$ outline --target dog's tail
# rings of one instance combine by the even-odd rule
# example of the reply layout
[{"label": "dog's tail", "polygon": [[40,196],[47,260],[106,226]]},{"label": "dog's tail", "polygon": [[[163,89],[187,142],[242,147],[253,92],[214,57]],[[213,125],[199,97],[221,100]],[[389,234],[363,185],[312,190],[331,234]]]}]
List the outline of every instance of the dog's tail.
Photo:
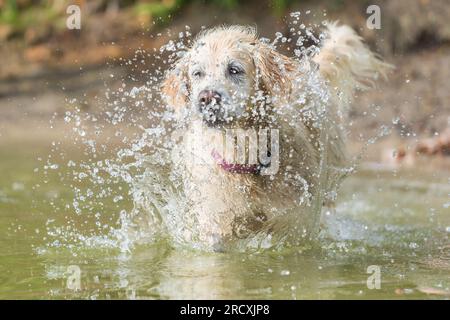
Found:
[{"label": "dog's tail", "polygon": [[353,29],[344,25],[340,25],[336,22],[329,23],[326,32],[327,36],[318,55],[314,57],[314,61],[319,64],[319,70],[324,77],[329,83],[331,88],[336,88],[339,92],[340,99],[346,102],[351,101],[355,89],[366,89],[374,86],[375,81],[380,77],[386,78],[387,72],[394,67],[384,62],[365,45],[361,37],[357,35]]}]

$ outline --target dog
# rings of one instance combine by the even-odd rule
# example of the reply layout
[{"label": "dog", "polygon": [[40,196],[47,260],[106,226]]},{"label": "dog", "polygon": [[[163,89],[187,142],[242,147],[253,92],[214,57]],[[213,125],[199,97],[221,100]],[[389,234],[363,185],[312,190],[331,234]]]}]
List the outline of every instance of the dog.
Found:
[{"label": "dog", "polygon": [[[190,47],[167,72],[161,88],[163,98],[176,119],[178,136],[183,138],[174,145],[171,156],[175,170],[180,172],[186,204],[182,212],[177,213],[188,227],[177,226],[184,231],[176,236],[177,240],[208,250],[218,251],[251,247],[268,248],[280,245],[297,245],[315,237],[319,229],[320,213],[324,205],[333,206],[341,179],[351,170],[345,148],[345,128],[346,116],[355,90],[372,88],[378,78],[385,77],[390,66],[369,50],[360,37],[348,26],[328,22],[322,46],[314,54],[291,58],[280,53],[268,43],[258,39],[255,28],[244,26],[221,26],[201,32]],[[255,149],[259,149],[259,157],[255,156]]]}]

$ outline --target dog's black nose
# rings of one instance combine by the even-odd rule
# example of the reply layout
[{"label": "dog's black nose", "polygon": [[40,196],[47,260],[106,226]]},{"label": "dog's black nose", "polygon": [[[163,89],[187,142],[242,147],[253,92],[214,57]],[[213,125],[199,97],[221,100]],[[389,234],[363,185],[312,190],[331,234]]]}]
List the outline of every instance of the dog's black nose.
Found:
[{"label": "dog's black nose", "polygon": [[211,90],[204,90],[200,92],[199,95],[198,99],[201,106],[205,106],[211,104],[219,104],[221,101],[221,96],[218,92]]}]

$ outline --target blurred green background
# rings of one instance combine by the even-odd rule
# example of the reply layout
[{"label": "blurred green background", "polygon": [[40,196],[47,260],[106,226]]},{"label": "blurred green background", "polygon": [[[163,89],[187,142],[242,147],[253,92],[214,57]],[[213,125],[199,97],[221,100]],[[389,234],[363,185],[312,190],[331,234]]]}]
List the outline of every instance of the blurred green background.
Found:
[{"label": "blurred green background", "polygon": [[[50,118],[56,112],[58,120],[67,109],[64,101],[68,96],[81,98],[80,108],[94,112],[98,109],[97,97],[104,87],[104,82],[113,87],[115,79],[129,75],[139,77],[144,69],[151,73],[157,68],[168,69],[168,65],[162,65],[148,54],[143,55],[144,63],[137,68],[123,62],[135,58],[137,49],[150,53],[186,31],[194,35],[203,28],[223,24],[245,24],[257,26],[259,35],[273,39],[277,31],[289,36],[292,23],[291,12],[301,12],[301,22],[318,34],[324,20],[338,20],[353,27],[365,40],[370,47],[396,66],[396,71],[390,75],[388,82],[380,83],[378,91],[358,94],[351,115],[352,123],[350,141],[356,151],[385,124],[392,128],[392,134],[379,140],[366,154],[369,160],[382,161],[392,148],[400,150],[399,154],[405,154],[407,150],[422,150],[419,145],[441,143],[441,150],[424,152],[447,155],[450,136],[450,91],[447,83],[450,76],[450,7],[447,0],[375,0],[315,0],[222,0],[111,0],[70,1],[62,0],[43,1],[29,0],[0,0],[0,116],[0,128],[4,136],[21,133],[19,122],[26,126],[36,126],[37,121]],[[71,4],[79,5],[81,12],[81,30],[70,30],[66,27],[67,7]],[[381,30],[372,30],[366,26],[367,7],[373,4],[379,5],[381,10]],[[100,78],[99,73],[114,67],[118,77],[114,79]],[[293,48],[285,45],[278,48],[289,55]],[[139,79],[145,83],[145,76]],[[439,135],[444,138],[436,140]]]},{"label": "blurred green background", "polygon": [[[448,0],[239,0],[212,1],[190,0],[136,1],[114,0],[66,1],[0,0],[0,298],[124,298],[125,290],[134,290],[138,298],[271,298],[275,299],[354,298],[449,298],[449,248],[450,90],[450,8]],[[126,260],[118,249],[119,245],[110,238],[110,247],[90,241],[120,223],[119,211],[132,207],[131,197],[125,195],[123,201],[86,198],[87,211],[77,215],[73,207],[75,187],[91,187],[80,182],[76,169],[68,165],[69,160],[90,164],[102,158],[115,159],[121,143],[130,148],[130,137],[151,126],[149,114],[164,107],[150,99],[139,105],[121,99],[131,88],[145,85],[150,76],[161,75],[171,66],[159,57],[159,47],[187,32],[194,35],[203,28],[225,23],[255,25],[261,36],[274,39],[276,31],[288,36],[293,25],[290,12],[301,12],[300,21],[318,34],[324,20],[338,20],[353,27],[366,41],[368,45],[396,68],[387,81],[379,81],[377,90],[356,93],[348,123],[350,151],[357,155],[367,145],[358,173],[347,179],[340,193],[337,214],[329,216],[328,231],[339,234],[340,240],[321,241],[324,250],[288,255],[208,255],[174,252],[163,246],[139,248]],[[83,269],[82,292],[73,292],[66,289],[66,266],[78,264]],[[383,290],[366,290],[366,267],[373,264],[382,265]],[[81,7],[81,30],[69,30],[66,26],[67,6],[75,3]],[[367,29],[367,6],[378,4],[381,10],[381,30]],[[93,155],[90,144],[80,143],[77,128],[87,131],[85,139],[95,138],[97,153]],[[65,122],[66,111],[85,120],[75,128],[75,121]],[[278,47],[287,55],[292,55],[293,42]],[[114,125],[110,119],[124,110],[124,120]],[[126,186],[116,185],[112,193],[125,194]],[[382,128],[389,128],[388,133],[376,139]],[[107,189],[112,186],[100,184],[98,189]]]}]

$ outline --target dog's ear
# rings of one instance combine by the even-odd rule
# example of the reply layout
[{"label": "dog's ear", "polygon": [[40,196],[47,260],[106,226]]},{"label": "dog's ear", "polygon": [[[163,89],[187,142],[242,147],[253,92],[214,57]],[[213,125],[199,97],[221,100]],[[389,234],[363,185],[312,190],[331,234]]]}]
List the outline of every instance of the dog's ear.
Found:
[{"label": "dog's ear", "polygon": [[174,67],[167,72],[164,81],[162,82],[161,89],[162,94],[165,101],[170,108],[173,108],[176,113],[181,112],[182,108],[186,106],[189,100],[190,90],[189,86],[188,73],[188,64],[189,62],[188,53],[187,53],[175,63]]},{"label": "dog's ear", "polygon": [[271,95],[285,96],[286,98],[291,93],[292,87],[292,80],[293,72],[296,68],[296,64],[293,60],[278,52],[267,44],[258,41],[255,43],[254,60],[258,80],[262,85],[263,89]]}]

